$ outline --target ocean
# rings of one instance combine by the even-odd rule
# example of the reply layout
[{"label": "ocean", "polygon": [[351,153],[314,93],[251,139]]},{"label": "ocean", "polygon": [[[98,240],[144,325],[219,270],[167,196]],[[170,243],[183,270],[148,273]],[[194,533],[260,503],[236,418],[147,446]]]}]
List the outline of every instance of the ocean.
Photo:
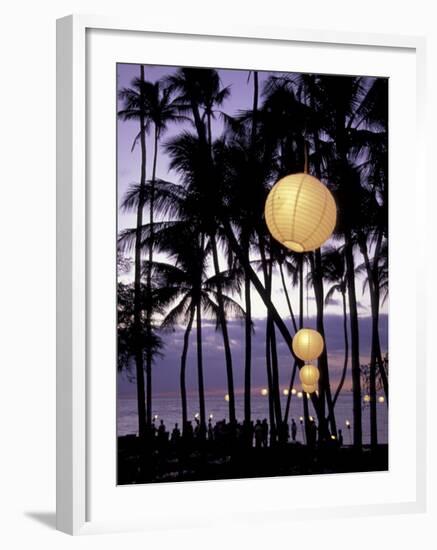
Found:
[{"label": "ocean", "polygon": [[[136,399],[131,397],[118,397],[117,421],[117,435],[137,434],[138,429],[137,418]],[[167,430],[171,432],[175,423],[181,424],[181,403],[179,397],[156,397],[153,401],[153,414],[158,416],[157,425],[162,418]],[[338,429],[342,429],[343,433],[344,443],[348,444],[352,442],[353,431],[352,392],[345,392],[340,394],[335,409],[335,415]],[[223,396],[207,395],[205,397],[207,419],[212,414],[212,422],[228,418],[228,405]],[[388,412],[386,403],[377,401],[377,421],[378,443],[388,443]],[[268,418],[268,398],[258,395],[252,397],[252,420]],[[303,434],[299,424],[299,418],[303,413],[303,400],[292,395],[289,420],[293,417],[298,425],[297,440],[303,441]],[[370,443],[370,404],[362,402],[362,411],[363,444]],[[195,396],[188,396],[188,417],[193,420],[198,411],[198,402]],[[236,394],[236,415],[238,420],[242,421],[244,417],[244,406],[243,395]],[[286,404],[286,397],[282,395],[282,411],[284,412]],[[315,419],[316,415],[310,402],[310,413]],[[350,430],[346,427],[346,422],[350,422]]]}]

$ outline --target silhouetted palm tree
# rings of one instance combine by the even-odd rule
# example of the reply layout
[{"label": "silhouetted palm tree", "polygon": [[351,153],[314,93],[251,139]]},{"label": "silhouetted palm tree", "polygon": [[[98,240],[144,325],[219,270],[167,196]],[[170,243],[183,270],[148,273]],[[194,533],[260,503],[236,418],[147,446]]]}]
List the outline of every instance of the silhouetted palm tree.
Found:
[{"label": "silhouetted palm tree", "polygon": [[[149,188],[150,197],[148,197],[149,207],[149,217],[150,239],[148,253],[148,265],[151,266],[153,261],[154,235],[154,211],[155,189],[157,162],[159,143],[160,139],[166,130],[169,123],[179,121],[184,118],[179,115],[169,89],[162,86],[160,82],[151,83],[147,81],[143,83],[147,114],[147,120],[152,127],[153,124],[153,153],[152,176]],[[152,417],[152,350],[149,346],[146,350],[146,416],[149,428],[151,427]],[[147,338],[151,342],[153,328],[152,321],[153,306],[152,295],[152,287],[151,270],[146,272],[146,285],[148,298],[146,302]]]},{"label": "silhouetted palm tree", "polygon": [[[178,93],[177,100],[181,110],[185,112],[189,110],[193,117],[194,125],[197,131],[198,143],[197,147],[201,154],[200,159],[195,168],[197,177],[188,176],[185,171],[185,179],[192,187],[193,193],[199,192],[199,186],[193,188],[199,177],[202,181],[201,188],[208,202],[208,218],[205,228],[210,241],[217,286],[217,296],[219,311],[219,320],[223,335],[229,398],[230,423],[236,423],[232,357],[219,277],[220,270],[216,236],[216,219],[217,209],[221,202],[219,185],[213,166],[213,159],[211,121],[214,113],[214,105],[220,106],[229,93],[227,88],[221,89],[220,79],[217,71],[213,69],[180,68],[176,74],[167,78],[170,89]],[[179,169],[187,164],[187,158],[181,158],[179,154],[181,149],[174,143],[167,148],[172,158],[172,167]]]},{"label": "silhouetted palm tree", "polygon": [[146,134],[148,125],[145,89],[144,66],[140,65],[140,78],[133,81],[130,88],[122,89],[119,94],[120,99],[123,103],[123,109],[119,111],[119,117],[125,120],[137,120],[139,124],[139,132],[133,141],[132,150],[139,138],[141,151],[140,182],[136,213],[135,246],[134,273],[134,341],[136,372],[137,402],[139,433],[140,437],[144,437],[147,432],[147,424],[150,420],[146,416],[144,369],[143,355],[144,343],[142,339],[141,320],[142,315],[141,296],[141,228],[143,224],[143,214],[146,198],[145,194],[146,174]]},{"label": "silhouetted palm tree", "polygon": [[[202,235],[196,234],[192,227],[188,227],[183,221],[172,225],[164,225],[156,233],[156,247],[160,252],[164,252],[175,261],[175,265],[163,262],[154,262],[152,267],[153,277],[160,280],[160,286],[164,293],[171,295],[175,303],[166,311],[161,327],[172,327],[177,323],[183,322],[186,326],[181,361],[180,379],[183,422],[185,428],[187,420],[187,410],[185,376],[188,347],[190,334],[194,318],[196,319],[199,399],[199,409],[201,429],[204,435],[206,426],[203,372],[202,341],[202,313],[214,319],[219,327],[219,310],[217,302],[216,275],[207,276],[208,262],[204,249],[209,246]],[[244,316],[244,312],[237,302],[227,295],[222,294],[225,311],[239,317]],[[234,283],[231,276],[226,273],[219,273],[222,289],[234,290]]]},{"label": "silhouetted palm tree", "polygon": [[344,352],[344,359],[342,371],[338,386],[333,397],[333,407],[335,407],[338,398],[343,387],[347,372],[347,368],[349,359],[349,347],[348,328],[347,323],[348,319],[347,314],[347,299],[346,295],[347,291],[345,259],[343,250],[331,247],[325,249],[322,255],[322,262],[323,278],[331,285],[326,292],[325,302],[328,306],[336,292],[341,295],[343,316]]}]

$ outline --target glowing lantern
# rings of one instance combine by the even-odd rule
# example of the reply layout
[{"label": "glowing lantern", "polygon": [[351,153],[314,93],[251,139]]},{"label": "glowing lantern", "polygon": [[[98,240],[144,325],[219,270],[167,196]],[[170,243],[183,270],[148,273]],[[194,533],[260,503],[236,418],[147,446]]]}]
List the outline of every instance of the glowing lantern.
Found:
[{"label": "glowing lantern", "polygon": [[266,388],[262,388],[264,389],[261,389],[261,395],[263,396],[267,396],[268,394],[268,390]]},{"label": "glowing lantern", "polygon": [[296,395],[297,392],[295,388],[292,388],[292,392],[291,390],[292,395]]},{"label": "glowing lantern", "polygon": [[229,395],[230,394],[225,394],[224,398],[225,400],[225,401],[229,402],[229,398],[230,400]]},{"label": "glowing lantern", "polygon": [[289,391],[286,387],[283,391],[283,395],[286,396],[290,395],[289,394]]},{"label": "glowing lantern", "polygon": [[319,379],[319,372],[316,366],[309,364],[303,366],[300,370],[299,374],[301,382],[304,385],[311,386],[315,386]]},{"label": "glowing lantern", "polygon": [[298,399],[299,398],[302,398],[303,396],[303,394],[300,390],[297,394]]},{"label": "glowing lantern", "polygon": [[292,347],[294,352],[297,357],[304,361],[311,361],[317,359],[322,353],[324,346],[324,340],[320,333],[315,330],[307,328],[302,328],[294,336],[292,342]]},{"label": "glowing lantern", "polygon": [[371,399],[370,395],[365,395],[363,399],[365,403],[369,403],[371,400]]},{"label": "glowing lantern", "polygon": [[379,396],[378,398],[378,402],[380,403],[384,403],[385,399],[384,396]]},{"label": "glowing lantern", "polygon": [[305,393],[310,394],[315,392],[316,390],[316,384],[310,385],[306,384],[302,384],[302,389]]},{"label": "glowing lantern", "polygon": [[326,186],[316,178],[304,173],[297,173],[282,178],[272,187],[267,198],[265,206],[265,217],[268,229],[273,237],[286,247],[296,252],[303,252],[312,251],[318,248],[332,235],[336,222],[336,206],[333,196]]}]

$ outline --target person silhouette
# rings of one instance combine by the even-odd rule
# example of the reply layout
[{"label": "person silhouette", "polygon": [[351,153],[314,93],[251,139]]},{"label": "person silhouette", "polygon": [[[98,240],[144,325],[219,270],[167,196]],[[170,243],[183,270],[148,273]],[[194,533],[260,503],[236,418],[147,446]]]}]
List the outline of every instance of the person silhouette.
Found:
[{"label": "person silhouette", "polygon": [[338,442],[339,446],[343,446],[343,436],[342,431],[340,428],[338,431]]},{"label": "person silhouette", "polygon": [[255,442],[255,447],[257,448],[261,448],[263,442],[264,436],[264,430],[260,420],[258,419],[257,418],[256,423],[254,428]]},{"label": "person silhouette", "polygon": [[175,445],[176,444],[179,442],[181,435],[181,433],[178,427],[178,423],[176,423],[171,435],[171,443]]},{"label": "person silhouette", "polygon": [[214,439],[214,432],[211,420],[210,418],[208,422],[207,434],[208,440],[211,441]]},{"label": "person silhouette", "polygon": [[296,440],[297,430],[297,426],[295,421],[293,417],[292,419],[291,426],[291,431],[292,441],[295,442]]},{"label": "person silhouette", "polygon": [[265,417],[262,422],[263,435],[263,439],[262,441],[263,447],[267,447],[268,445],[268,432],[269,430],[267,420]]}]

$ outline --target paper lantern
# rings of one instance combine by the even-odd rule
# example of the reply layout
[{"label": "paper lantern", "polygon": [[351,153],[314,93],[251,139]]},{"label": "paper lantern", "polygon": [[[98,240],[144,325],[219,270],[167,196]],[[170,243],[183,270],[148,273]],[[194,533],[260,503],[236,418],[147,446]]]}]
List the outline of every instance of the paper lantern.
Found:
[{"label": "paper lantern", "polygon": [[307,393],[310,394],[315,392],[316,390],[316,384],[310,385],[309,385],[302,383],[302,390]]},{"label": "paper lantern", "polygon": [[312,251],[318,248],[331,236],[336,224],[336,206],[334,198],[328,188],[316,178],[304,173],[299,173],[284,177],[275,184],[270,191],[265,204],[265,218],[269,231],[274,238],[286,247],[296,252],[303,252]]},{"label": "paper lantern", "polygon": [[324,345],[323,338],[320,333],[312,329],[305,328],[300,330],[293,336],[292,347],[294,352],[297,357],[304,361],[311,361],[317,359],[323,351]]},{"label": "paper lantern", "polygon": [[319,372],[317,367],[313,365],[304,365],[299,372],[299,376],[302,384],[309,386],[313,386],[318,382],[319,378]]}]

